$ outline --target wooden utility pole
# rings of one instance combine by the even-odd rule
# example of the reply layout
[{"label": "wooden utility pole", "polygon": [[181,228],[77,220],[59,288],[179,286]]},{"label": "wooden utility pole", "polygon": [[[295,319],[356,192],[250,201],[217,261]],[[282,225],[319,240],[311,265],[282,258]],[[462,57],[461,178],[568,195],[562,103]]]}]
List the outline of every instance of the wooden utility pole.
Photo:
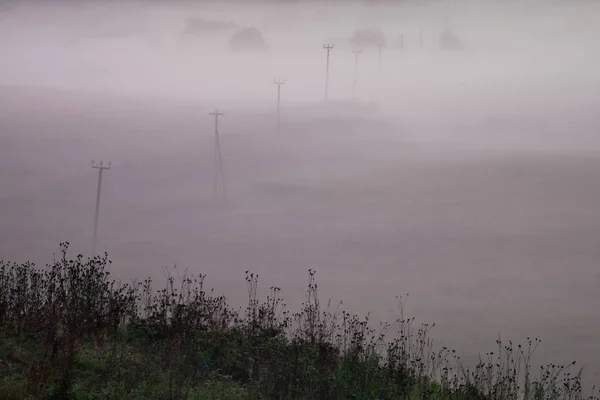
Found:
[{"label": "wooden utility pole", "polygon": [[353,52],[355,55],[354,75],[354,84],[353,89],[354,95],[356,95],[357,75],[358,67],[358,63],[359,55],[361,54],[362,50],[359,48],[355,48],[354,47]]},{"label": "wooden utility pole", "polygon": [[328,95],[329,75],[329,69],[330,55],[330,51],[334,48],[334,44],[324,44],[323,47],[326,51],[326,70],[325,91],[325,101],[329,100],[328,99]]},{"label": "wooden utility pole", "polygon": [[92,257],[96,256],[97,234],[100,202],[102,181],[103,171],[111,168],[111,162],[107,165],[103,165],[101,160],[99,164],[95,164],[92,160],[92,168],[98,169],[98,179],[97,190],[96,203],[94,223],[93,240]]},{"label": "wooden utility pole", "polygon": [[219,130],[218,126],[219,120],[219,116],[225,115],[217,109],[213,112],[209,113],[209,115],[213,115],[215,119],[215,138],[214,161],[214,191],[216,196],[220,195],[219,194],[219,183],[221,187],[221,195],[223,200],[226,200],[227,196],[224,174],[223,169],[223,163],[221,150]]},{"label": "wooden utility pole", "polygon": [[285,80],[278,79],[274,79],[273,82],[277,87],[277,134],[281,133],[280,132],[280,112],[281,92],[281,86],[285,84]]}]

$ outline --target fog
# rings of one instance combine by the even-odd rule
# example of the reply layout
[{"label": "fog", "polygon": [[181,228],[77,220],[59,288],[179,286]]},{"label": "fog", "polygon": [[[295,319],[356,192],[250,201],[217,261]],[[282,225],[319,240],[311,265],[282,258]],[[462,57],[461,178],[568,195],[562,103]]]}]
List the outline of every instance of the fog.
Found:
[{"label": "fog", "polygon": [[[0,10],[0,260],[50,262],[61,241],[70,241],[72,253],[90,254],[97,179],[91,160],[113,162],[103,177],[98,247],[114,261],[112,273],[124,280],[151,276],[160,282],[164,265],[208,274],[208,283],[240,305],[245,299],[244,270],[259,272],[264,295],[270,285],[280,286],[291,308],[301,302],[309,268],[316,269],[322,295],[343,302],[348,312],[371,313],[376,321],[397,317],[395,296],[410,293],[409,310],[420,321],[435,322],[434,338],[470,359],[493,347],[498,333],[517,342],[536,335],[545,342],[537,357],[540,362],[580,362],[586,369],[585,378],[597,382],[600,371],[600,290],[600,174],[600,54],[598,50],[600,3],[589,1],[459,1],[372,3],[349,2],[195,3],[143,2],[6,2]],[[213,190],[214,120],[207,114],[217,108],[224,112],[219,126],[228,199],[220,202]],[[229,49],[230,37],[245,26],[259,29],[269,47],[263,52],[240,52]],[[388,40],[379,57],[378,47],[363,47],[356,68],[350,38],[355,30],[379,28]],[[235,24],[225,29],[186,33],[186,20],[198,18]],[[441,48],[441,36],[450,29],[465,46],[461,52]],[[281,129],[276,133],[277,90],[273,78],[287,81],[281,88]],[[326,55],[323,44],[335,44],[330,54],[328,101],[324,101]]]}]

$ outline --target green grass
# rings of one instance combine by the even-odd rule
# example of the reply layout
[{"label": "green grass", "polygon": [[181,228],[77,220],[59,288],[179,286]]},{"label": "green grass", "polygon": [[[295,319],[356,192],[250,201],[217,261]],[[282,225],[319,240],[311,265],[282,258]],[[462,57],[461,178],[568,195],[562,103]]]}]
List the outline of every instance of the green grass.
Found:
[{"label": "green grass", "polygon": [[357,399],[505,400],[582,399],[581,377],[572,366],[548,366],[536,375],[531,370],[531,358],[540,342],[530,339],[523,347],[497,341],[497,350],[484,355],[480,364],[470,369],[463,366],[453,352],[445,348],[437,349],[429,336],[432,325],[413,326],[413,319],[404,316],[404,301],[400,301],[400,318],[375,330],[369,326],[368,319],[320,305],[314,271],[310,271],[305,302],[293,313],[285,308],[278,288],[273,287],[265,302],[257,299],[258,277],[247,273],[248,307],[242,311],[231,309],[224,297],[216,297],[204,289],[204,276],[186,277],[177,282],[168,275],[166,289],[154,290],[150,279],[134,285],[117,286],[107,272],[109,262],[106,257],[66,259],[66,243],[62,259],[41,270],[30,264],[0,263],[0,398],[7,399]]}]

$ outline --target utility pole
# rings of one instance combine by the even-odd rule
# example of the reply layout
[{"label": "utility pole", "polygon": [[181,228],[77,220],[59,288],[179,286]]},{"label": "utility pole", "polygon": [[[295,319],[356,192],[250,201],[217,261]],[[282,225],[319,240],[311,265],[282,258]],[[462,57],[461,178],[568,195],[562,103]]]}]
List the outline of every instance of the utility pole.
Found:
[{"label": "utility pole", "polygon": [[280,132],[280,110],[281,90],[281,85],[285,85],[285,80],[278,79],[274,79],[273,82],[277,87],[277,134],[281,133]]},{"label": "utility pole", "polygon": [[92,257],[94,257],[96,253],[97,236],[97,232],[99,215],[99,211],[102,181],[103,171],[110,169],[111,163],[105,166],[101,160],[99,164],[97,164],[92,160],[92,168],[98,169],[98,181],[97,188],[96,205],[94,223],[93,240]]},{"label": "utility pole", "polygon": [[359,48],[355,48],[354,47],[353,52],[355,55],[354,77],[354,95],[356,95],[357,75],[358,67],[358,63],[359,55],[361,54],[362,50]]},{"label": "utility pole", "polygon": [[219,130],[218,128],[219,116],[225,115],[217,109],[213,112],[209,113],[209,115],[213,115],[215,119],[215,132],[214,167],[214,189],[215,195],[218,195],[219,190],[219,182],[221,185],[222,192],[221,192],[223,200],[226,200],[227,196],[226,188],[223,170],[223,165],[220,142]]},{"label": "utility pole", "polygon": [[400,38],[400,50],[402,56],[404,52],[404,35],[405,34],[401,33]]},{"label": "utility pole", "polygon": [[328,99],[328,93],[329,75],[329,71],[330,51],[334,48],[334,44],[324,44],[323,47],[326,51],[327,56],[326,65],[326,71],[325,92],[325,101],[329,100]]}]

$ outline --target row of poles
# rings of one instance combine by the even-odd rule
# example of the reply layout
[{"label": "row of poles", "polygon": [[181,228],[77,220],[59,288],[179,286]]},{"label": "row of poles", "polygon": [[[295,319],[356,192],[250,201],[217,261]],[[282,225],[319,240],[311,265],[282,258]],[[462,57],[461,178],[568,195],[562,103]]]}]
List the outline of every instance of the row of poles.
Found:
[{"label": "row of poles", "polygon": [[[214,117],[214,181],[213,183],[215,195],[219,197],[224,201],[227,199],[227,191],[224,172],[219,131],[219,117],[226,115],[218,109],[208,114]],[[94,222],[92,256],[96,255],[98,232],[98,228],[103,172],[111,168],[111,163],[105,164],[101,161],[98,163],[92,162],[92,168],[98,170],[98,178]],[[276,128],[277,133],[280,134],[281,110],[281,88],[287,82],[282,79],[273,79],[273,84],[277,85],[277,105]],[[334,48],[334,44],[324,44],[323,48],[326,52],[325,100],[328,102],[329,80],[330,53]],[[356,90],[358,63],[359,55],[363,52],[358,48],[353,48],[353,54],[355,55],[354,74],[354,91]],[[381,70],[381,59],[382,45],[379,48],[379,64]]]}]

